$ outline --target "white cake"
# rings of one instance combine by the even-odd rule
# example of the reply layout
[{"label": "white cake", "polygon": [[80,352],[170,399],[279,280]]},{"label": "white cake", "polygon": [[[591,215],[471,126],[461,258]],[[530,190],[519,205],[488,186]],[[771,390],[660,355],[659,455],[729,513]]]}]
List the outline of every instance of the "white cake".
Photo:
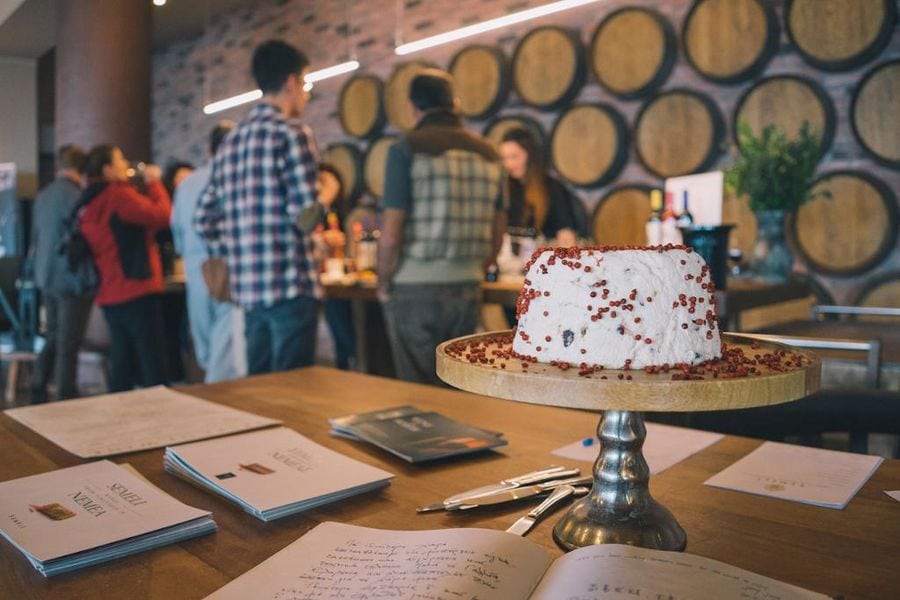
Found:
[{"label": "white cake", "polygon": [[696,252],[685,246],[646,247],[614,247],[541,249],[532,257],[517,305],[518,323],[513,342],[513,352],[545,362],[597,365],[616,369],[699,363],[720,357],[721,349],[714,298],[714,289],[707,264]]}]

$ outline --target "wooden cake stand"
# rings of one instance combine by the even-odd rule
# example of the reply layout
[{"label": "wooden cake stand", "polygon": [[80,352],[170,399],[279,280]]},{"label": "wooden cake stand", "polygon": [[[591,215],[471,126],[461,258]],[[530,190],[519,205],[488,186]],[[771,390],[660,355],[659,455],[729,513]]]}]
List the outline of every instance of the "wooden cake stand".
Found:
[{"label": "wooden cake stand", "polygon": [[437,374],[443,381],[462,390],[494,397],[537,404],[602,411],[597,432],[601,450],[593,470],[594,481],[591,492],[575,504],[553,529],[554,541],[567,550],[592,544],[617,543],[667,550],[683,550],[686,544],[686,534],[669,510],[653,499],[649,491],[650,471],[641,451],[645,438],[644,411],[675,412],[737,409],[778,404],[808,396],[820,387],[821,362],[815,354],[780,344],[755,340],[734,334],[723,334],[722,339],[730,349],[740,348],[748,358],[785,351],[779,371],[763,365],[754,365],[757,372],[741,377],[730,377],[726,372],[715,378],[710,372],[695,380],[673,380],[672,374],[680,371],[651,374],[641,370],[603,370],[584,375],[576,365],[566,370],[549,364],[531,363],[510,356],[512,331],[477,334],[448,341],[437,347]]}]

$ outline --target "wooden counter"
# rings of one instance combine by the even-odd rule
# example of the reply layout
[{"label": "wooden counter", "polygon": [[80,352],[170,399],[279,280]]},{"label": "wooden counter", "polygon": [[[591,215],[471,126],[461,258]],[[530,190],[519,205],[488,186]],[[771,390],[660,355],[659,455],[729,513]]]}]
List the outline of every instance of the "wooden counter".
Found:
[{"label": "wooden counter", "polygon": [[[477,526],[503,530],[534,504],[505,505],[458,514],[441,513],[417,515],[413,508],[461,490],[559,462],[549,451],[593,432],[598,418],[592,413],[516,403],[323,368],[313,368],[220,384],[185,388],[188,393],[285,421],[286,425],[330,448],[397,474],[390,487],[266,524],[218,497],[205,493],[163,472],[161,449],[115,457],[115,462],[129,462],[156,485],[188,504],[214,512],[218,533],[46,580],[6,541],[0,543],[0,598],[26,599],[128,598],[132,600],[202,598],[286,546],[321,521],[332,520],[379,528],[418,529]],[[885,489],[900,489],[900,460],[886,461],[842,512],[703,486],[702,482],[758,446],[758,441],[729,437],[652,479],[651,490],[676,516],[689,535],[687,550],[817,591],[849,599],[890,598],[900,587],[900,503],[883,494]],[[409,403],[486,428],[504,431],[510,444],[499,452],[415,467],[365,444],[331,437],[327,417]],[[3,415],[0,419],[1,481],[77,464],[81,461]],[[552,515],[538,524],[528,537],[560,555],[550,536],[556,516]]]}]

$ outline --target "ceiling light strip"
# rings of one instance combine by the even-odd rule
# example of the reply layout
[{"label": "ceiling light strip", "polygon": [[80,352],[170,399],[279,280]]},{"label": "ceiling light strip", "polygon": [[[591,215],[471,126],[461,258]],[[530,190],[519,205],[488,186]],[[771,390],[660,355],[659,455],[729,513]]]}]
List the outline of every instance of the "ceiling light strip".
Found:
[{"label": "ceiling light strip", "polygon": [[[308,73],[304,78],[305,83],[304,88],[308,91],[312,89],[312,85],[316,82],[336,76],[357,70],[361,66],[357,60],[352,60]],[[257,89],[240,94],[207,104],[203,109],[203,112],[208,115],[216,113],[260,99],[263,95],[262,90]]]},{"label": "ceiling light strip", "polygon": [[594,3],[601,0],[561,0],[536,7],[513,13],[425,38],[409,43],[399,45],[395,49],[396,55],[404,55],[497,29]]}]

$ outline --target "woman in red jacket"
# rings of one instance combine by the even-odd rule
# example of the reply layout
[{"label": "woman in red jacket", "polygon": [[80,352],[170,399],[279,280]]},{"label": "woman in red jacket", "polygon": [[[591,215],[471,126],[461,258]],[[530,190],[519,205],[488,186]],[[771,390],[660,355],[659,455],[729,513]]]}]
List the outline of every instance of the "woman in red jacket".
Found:
[{"label": "woman in red jacket", "polygon": [[151,166],[146,169],[147,195],[140,194],[128,179],[128,163],[119,148],[111,145],[98,145],[91,150],[88,157],[86,173],[89,180],[82,202],[87,204],[80,215],[80,228],[89,245],[100,276],[100,283],[96,301],[102,308],[111,333],[110,381],[109,386],[112,392],[130,390],[137,383],[144,386],[167,383],[164,332],[160,295],[165,291],[160,256],[154,238],[155,230],[168,226],[171,212],[171,200],[160,180],[159,167]]}]

